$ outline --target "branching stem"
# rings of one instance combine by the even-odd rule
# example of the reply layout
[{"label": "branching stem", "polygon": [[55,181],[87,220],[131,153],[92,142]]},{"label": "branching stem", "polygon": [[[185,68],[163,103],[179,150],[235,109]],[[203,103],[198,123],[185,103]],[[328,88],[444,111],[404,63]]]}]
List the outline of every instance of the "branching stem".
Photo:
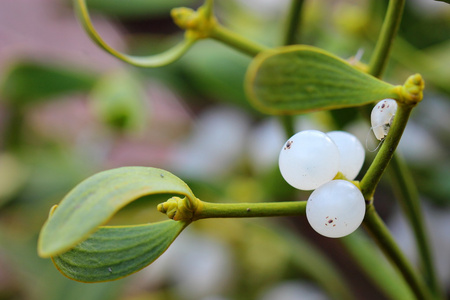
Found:
[{"label": "branching stem", "polygon": [[[397,192],[399,201],[413,229],[422,264],[424,276],[434,295],[439,299],[443,299],[442,292],[439,284],[434,265],[429,242],[426,233],[418,193],[412,181],[411,175],[407,167],[398,155],[392,156],[392,166],[393,182],[394,188]],[[369,66],[369,73],[376,77],[381,78],[388,61],[389,54],[391,50],[393,42],[398,30],[402,17],[405,0],[390,0],[388,8],[382,28],[373,54]],[[364,184],[373,185],[375,182],[367,178]],[[373,197],[373,192],[366,186],[366,193]]]}]

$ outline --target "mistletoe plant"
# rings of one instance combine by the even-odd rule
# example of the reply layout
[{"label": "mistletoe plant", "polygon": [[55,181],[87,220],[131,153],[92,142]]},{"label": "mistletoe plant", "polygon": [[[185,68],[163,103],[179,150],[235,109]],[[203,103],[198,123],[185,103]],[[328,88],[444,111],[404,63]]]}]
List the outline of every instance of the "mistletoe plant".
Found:
[{"label": "mistletoe plant", "polygon": [[[104,42],[91,23],[85,0],[75,0],[74,4],[79,18],[89,36],[102,48],[119,59],[139,67],[160,67],[176,61],[196,42],[207,38],[216,40],[253,57],[245,76],[245,88],[249,100],[255,109],[266,114],[279,115],[289,136],[294,135],[291,115],[313,111],[362,106],[387,98],[395,100],[398,107],[394,115],[378,117],[384,127],[383,144],[360,182],[347,178],[341,170],[331,170],[331,177],[307,190],[316,189],[313,193],[315,199],[324,199],[325,203],[341,201],[343,214],[356,209],[361,215],[351,231],[328,236],[336,237],[346,235],[358,227],[361,222],[385,254],[401,273],[417,299],[442,299],[425,231],[419,201],[407,169],[399,157],[394,154],[412,110],[423,98],[424,82],[420,74],[411,75],[403,85],[393,85],[380,79],[387,62],[388,56],[402,16],[404,0],[390,0],[383,25],[369,65],[353,64],[321,49],[311,46],[294,44],[303,1],[292,0],[284,42],[285,46],[271,49],[246,39],[221,25],[213,15],[213,0],[207,0],[197,11],[187,8],[172,9],[173,21],[185,31],[184,39],[177,45],[161,54],[144,57],[127,55],[117,51]],[[124,167],[99,173],[78,184],[60,203],[52,208],[40,234],[38,250],[40,257],[51,257],[57,269],[71,279],[83,282],[101,282],[119,279],[138,271],[156,260],[188,225],[200,219],[211,218],[240,218],[282,216],[306,216],[308,201],[250,203],[213,203],[200,200],[182,180],[165,170],[146,167]],[[374,192],[390,161],[402,193],[400,199],[414,231],[420,255],[423,272],[419,274],[401,251],[374,207]],[[171,219],[161,222],[130,226],[102,226],[122,208],[136,199],[152,194],[171,194],[171,198],[156,208]],[[311,206],[308,219],[314,227],[314,219],[324,211],[323,205]],[[332,160],[327,154],[312,161],[318,164]],[[285,149],[297,144],[298,137],[293,137],[284,145]],[[326,163],[325,169],[314,176],[321,176],[328,171]],[[287,176],[299,176],[294,169]],[[332,189],[344,189],[337,195]],[[302,183],[302,177],[293,180]],[[343,200],[336,199],[340,195]]]}]

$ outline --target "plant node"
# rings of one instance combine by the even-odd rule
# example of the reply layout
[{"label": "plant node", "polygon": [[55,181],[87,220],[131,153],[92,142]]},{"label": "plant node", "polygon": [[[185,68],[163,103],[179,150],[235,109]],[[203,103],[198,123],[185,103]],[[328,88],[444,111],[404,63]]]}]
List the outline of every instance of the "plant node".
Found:
[{"label": "plant node", "polygon": [[400,94],[402,99],[401,99],[403,103],[408,104],[414,105],[420,102],[423,98],[423,90],[425,86],[424,80],[423,79],[421,75],[417,73],[417,74],[412,75],[406,80],[404,85],[400,87]]},{"label": "plant node", "polygon": [[157,206],[158,211],[163,213],[167,215],[171,219],[178,221],[191,221],[197,209],[197,205],[193,203],[186,197],[182,198],[178,197],[173,197],[166,201],[167,202],[162,203]]},{"label": "plant node", "polygon": [[171,15],[175,23],[182,29],[186,30],[186,38],[202,39],[210,37],[210,33],[215,25],[216,21],[215,17],[210,13],[210,8],[205,6],[200,6],[197,11],[185,7],[175,8],[171,10]]}]

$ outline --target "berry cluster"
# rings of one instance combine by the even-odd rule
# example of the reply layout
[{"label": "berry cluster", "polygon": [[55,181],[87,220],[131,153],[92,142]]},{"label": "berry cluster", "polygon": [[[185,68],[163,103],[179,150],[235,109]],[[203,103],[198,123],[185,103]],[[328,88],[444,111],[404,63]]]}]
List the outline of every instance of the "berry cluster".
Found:
[{"label": "berry cluster", "polygon": [[286,142],[281,150],[279,158],[279,168],[284,179],[295,188],[302,190],[314,190],[307,201],[306,213],[308,221],[314,230],[325,236],[337,238],[350,234],[360,226],[365,214],[365,202],[361,191],[352,183],[346,180],[333,180],[340,171],[348,180],[353,180],[359,172],[364,162],[365,152],[363,147],[356,137],[346,132],[340,131],[333,131],[326,134],[316,130],[308,130],[297,133]]}]

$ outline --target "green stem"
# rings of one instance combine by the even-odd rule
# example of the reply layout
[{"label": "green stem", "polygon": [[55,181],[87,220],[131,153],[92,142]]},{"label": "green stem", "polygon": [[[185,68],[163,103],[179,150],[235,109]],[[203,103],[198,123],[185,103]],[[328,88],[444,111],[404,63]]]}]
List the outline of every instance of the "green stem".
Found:
[{"label": "green stem", "polygon": [[397,154],[392,160],[390,167],[390,178],[393,183],[394,190],[399,201],[412,227],[415,234],[416,243],[420,254],[424,278],[434,295],[439,299],[443,299],[444,298],[435,270],[430,247],[429,241],[426,234],[424,221],[422,217],[420,201],[417,189],[414,183],[413,179],[402,158]]},{"label": "green stem", "polygon": [[372,203],[367,206],[365,218],[363,222],[365,227],[382,250],[387,257],[395,264],[410,286],[417,298],[423,300],[433,299],[429,291],[424,283],[417,274],[396,243],[390,232],[382,220],[377,213]]},{"label": "green stem", "polygon": [[198,207],[194,215],[193,220],[209,218],[238,218],[261,217],[291,216],[300,215],[306,215],[306,201],[278,202],[247,203],[216,203],[199,201]]},{"label": "green stem", "polygon": [[209,34],[209,37],[219,41],[240,51],[251,56],[256,56],[260,52],[269,49],[268,47],[261,45],[249,40],[246,38],[237,34],[237,33],[233,32],[228,29],[217,23],[216,23],[211,30]]},{"label": "green stem", "polygon": [[394,152],[398,145],[412,110],[414,106],[402,103],[398,103],[398,107],[393,124],[377,155],[364,176],[360,183],[360,187],[365,199],[372,201],[375,190],[394,153]]},{"label": "green stem", "polygon": [[284,115],[279,117],[279,120],[283,126],[286,137],[286,139],[287,139],[291,137],[295,134],[294,120],[292,115]]},{"label": "green stem", "polygon": [[94,27],[91,20],[86,2],[86,0],[73,0],[74,7],[79,20],[90,38],[100,47],[104,50],[117,58],[122,60],[132,65],[140,67],[159,67],[167,65],[181,58],[186,52],[196,41],[196,39],[186,38],[171,48],[161,53],[148,56],[140,56],[128,55],[118,51],[113,48],[104,41]]},{"label": "green stem", "polygon": [[[291,0],[291,3],[287,19],[287,23],[284,34],[283,41],[283,45],[290,45],[294,44],[298,41],[298,37],[299,25],[301,18],[301,13],[304,1],[305,0]],[[282,124],[287,138],[291,137],[295,134],[294,117],[291,115],[284,115],[279,118]]]},{"label": "green stem", "polygon": [[369,69],[368,73],[376,77],[380,77],[384,70],[387,64],[387,58],[391,50],[393,41],[397,33],[402,17],[405,0],[390,0],[386,14],[376,46],[369,65]]},{"label": "green stem", "polygon": [[[431,254],[430,245],[427,239],[424,224],[418,193],[412,181],[411,175],[408,169],[396,154],[392,159],[393,185],[397,193],[399,201],[412,226],[416,242],[419,252],[424,272],[424,277],[436,297],[443,298],[441,289],[438,281]],[[400,24],[404,6],[404,0],[390,0],[386,15],[376,47],[369,66],[369,73],[374,76],[380,78],[385,68],[395,35],[396,35]],[[367,194],[374,194],[368,191]]]},{"label": "green stem", "polygon": [[291,4],[287,18],[287,25],[285,30],[285,34],[283,38],[283,45],[289,45],[296,44],[298,37],[299,26],[301,18],[301,13],[304,2],[304,0],[291,0]]}]

